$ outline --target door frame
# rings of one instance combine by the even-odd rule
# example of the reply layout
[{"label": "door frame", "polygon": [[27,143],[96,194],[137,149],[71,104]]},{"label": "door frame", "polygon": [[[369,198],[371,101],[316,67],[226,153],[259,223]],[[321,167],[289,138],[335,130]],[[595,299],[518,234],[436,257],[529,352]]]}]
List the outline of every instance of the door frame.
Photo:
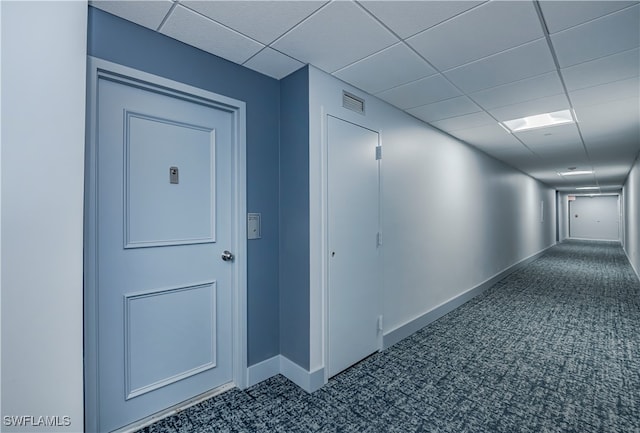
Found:
[{"label": "door frame", "polygon": [[247,387],[247,276],[246,209],[246,106],[245,102],[234,99],[169,79],[94,57],[88,55],[87,74],[87,99],[85,153],[84,234],[84,388],[85,431],[98,431],[99,421],[98,345],[97,292],[98,259],[97,218],[97,121],[98,83],[100,79],[106,79],[199,103],[229,112],[233,114],[232,167],[234,187],[232,194],[234,205],[232,212],[232,250],[235,256],[232,278],[233,302],[232,314],[233,368],[233,384],[242,389]]},{"label": "door frame", "polygon": [[597,239],[585,239],[588,240],[594,241],[615,242],[619,242],[623,245],[623,231],[624,229],[623,224],[622,193],[620,192],[613,192],[611,193],[587,194],[582,194],[574,195],[577,199],[568,202],[567,211],[568,209],[568,230],[567,237],[570,239],[584,239],[586,238],[577,238],[571,236],[571,223],[572,219],[571,204],[575,202],[580,197],[586,197],[597,198],[607,196],[617,196],[617,208],[618,236],[618,240]]}]

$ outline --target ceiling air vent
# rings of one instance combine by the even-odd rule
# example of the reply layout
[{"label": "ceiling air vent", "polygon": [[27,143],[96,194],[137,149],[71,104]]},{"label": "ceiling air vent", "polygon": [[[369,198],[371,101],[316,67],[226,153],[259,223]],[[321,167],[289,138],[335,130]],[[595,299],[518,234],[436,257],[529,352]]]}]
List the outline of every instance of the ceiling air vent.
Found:
[{"label": "ceiling air vent", "polygon": [[343,99],[342,97],[343,104],[342,102],[343,107],[348,109],[359,113],[364,114],[365,104],[364,100],[350,93],[343,91]]}]

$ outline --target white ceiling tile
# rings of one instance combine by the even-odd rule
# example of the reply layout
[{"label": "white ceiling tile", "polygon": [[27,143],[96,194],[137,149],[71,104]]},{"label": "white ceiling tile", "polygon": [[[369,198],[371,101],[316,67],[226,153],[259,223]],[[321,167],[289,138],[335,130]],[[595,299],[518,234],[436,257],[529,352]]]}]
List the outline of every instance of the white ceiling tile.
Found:
[{"label": "white ceiling tile", "polygon": [[359,3],[372,13],[399,36],[405,38],[427,29],[478,5],[484,3],[480,1],[384,1],[376,0],[372,1],[366,0]]},{"label": "white ceiling tile", "polygon": [[[603,164],[594,163],[594,168],[599,184],[602,185],[621,186],[626,179],[630,169],[629,157],[624,157],[624,159],[618,158],[607,159]],[[631,161],[635,161],[635,156],[631,156]]]},{"label": "white ceiling tile", "polygon": [[557,55],[560,66],[564,68],[601,57],[635,48],[640,46],[640,4],[611,14],[555,34],[551,35],[552,42]]},{"label": "white ceiling tile", "polygon": [[264,44],[269,44],[295,26],[322,6],[327,1],[236,1],[203,1],[181,1],[182,4],[216,21],[232,28]]},{"label": "white ceiling tile", "polygon": [[479,149],[484,151],[488,154],[508,165],[526,173],[531,166],[536,167],[540,164],[532,165],[532,161],[537,163],[538,159],[530,150],[520,144],[518,148],[484,149]]},{"label": "white ceiling tile", "polygon": [[640,49],[636,48],[631,50],[626,51],[569,67],[561,70],[566,86],[569,91],[593,86],[623,79],[640,76]]},{"label": "white ceiling tile", "polygon": [[161,29],[161,33],[233,62],[241,64],[260,51],[264,46],[201,15],[182,6],[178,5],[173,11]]},{"label": "white ceiling tile", "polygon": [[590,174],[585,174],[569,176],[563,176],[558,173],[569,171],[587,171],[592,170],[593,166],[588,160],[581,164],[579,160],[575,160],[568,164],[559,164],[561,163],[552,164],[557,173],[557,176],[561,179],[570,180],[568,179],[581,180],[587,180],[587,181],[591,178]]},{"label": "white ceiling tile", "polygon": [[327,72],[333,72],[345,66],[355,62],[396,43],[398,39],[355,3],[342,1],[336,1],[323,8],[274,43],[272,47],[293,57],[303,62],[311,64]]},{"label": "white ceiling tile", "polygon": [[545,39],[541,39],[526,44],[448,71],[444,73],[452,82],[465,92],[474,92],[547,73],[556,69]]},{"label": "white ceiling tile", "polygon": [[272,49],[267,47],[246,62],[244,66],[274,78],[279,79],[283,78],[295,71],[304,66],[304,64]]},{"label": "white ceiling tile", "polygon": [[334,73],[335,76],[363,90],[373,94],[435,74],[436,71],[404,44],[401,42],[392,46],[344,68]]},{"label": "white ceiling tile", "polygon": [[91,1],[90,5],[135,23],[154,30],[158,28],[173,5],[173,1],[169,0],[137,0],[133,1],[115,0],[102,0],[98,1]]},{"label": "white ceiling tile", "polygon": [[[544,182],[550,182],[551,184],[555,184],[562,182],[562,178],[558,175],[558,170],[550,167],[550,162],[552,163],[554,159],[549,160],[548,158],[542,157],[535,153],[532,153],[533,156],[526,158],[522,158],[512,163],[513,166],[518,168],[531,176]],[[568,163],[567,161],[563,161],[562,164]],[[574,163],[569,163],[570,164],[577,165]]]},{"label": "white ceiling tile", "polygon": [[589,147],[589,154],[593,156],[591,157],[603,165],[609,165],[613,163],[609,160],[614,158],[622,163],[627,162],[627,169],[629,169],[632,163],[638,155],[640,150],[640,147],[633,148],[632,146],[619,146],[615,148],[606,148],[606,147],[595,149],[593,147]]},{"label": "white ceiling tile", "polygon": [[640,150],[640,146],[629,143],[625,145],[622,143],[616,143],[613,145],[587,145],[588,152],[592,160],[594,160],[604,167],[610,166],[614,165],[617,161],[621,164],[627,163],[627,169],[628,171]]},{"label": "white ceiling tile", "polygon": [[468,95],[485,109],[489,109],[518,103],[553,95],[559,94],[564,91],[558,75],[556,71],[533,77],[484,90]]},{"label": "white ceiling tile", "polygon": [[540,6],[546,23],[550,33],[554,33],[586,22],[638,3],[634,1],[618,1],[610,0],[588,1],[573,1],[541,1]]},{"label": "white ceiling tile", "polygon": [[599,185],[601,185],[601,192],[615,192],[620,190],[622,184],[626,181],[627,175],[629,171],[625,170],[623,175],[623,171],[621,169],[620,173],[614,175],[608,176],[597,176]]},{"label": "white ceiling tile", "polygon": [[458,97],[429,104],[407,110],[406,111],[416,117],[426,122],[441,120],[446,118],[455,117],[481,111],[479,107],[465,96]]},{"label": "white ceiling tile", "polygon": [[436,75],[390,89],[375,95],[401,109],[411,108],[451,98],[462,94],[441,75]]},{"label": "white ceiling tile", "polygon": [[554,95],[533,100],[488,110],[488,112],[500,121],[510,120],[533,115],[558,111],[570,108],[568,100],[565,94],[563,92],[562,94]]},{"label": "white ceiling tile", "polygon": [[520,1],[510,2],[489,2],[459,15],[454,18],[412,37],[406,40],[409,44],[441,71],[461,65],[543,37],[542,29],[536,12],[532,2],[524,2]]},{"label": "white ceiling tile", "polygon": [[555,176],[558,176],[557,172],[566,170],[570,167],[586,167],[590,165],[589,158],[582,145],[574,144],[570,146],[558,147],[551,146],[532,148],[536,155],[539,159],[541,164],[547,167],[555,167],[555,169],[551,170]]},{"label": "white ceiling tile", "polygon": [[636,128],[640,127],[640,122],[638,122],[640,111],[640,98],[636,96],[622,100],[611,101],[603,104],[590,106],[577,107],[576,111],[579,123],[593,123],[595,130],[605,125],[609,122],[616,121],[619,127],[624,120],[636,119],[632,126]]},{"label": "white ceiling tile", "polygon": [[582,142],[577,128],[575,124],[569,124],[565,125],[560,125],[552,127],[542,128],[515,133],[514,135],[534,151],[539,148],[552,147],[556,149],[567,148],[578,148],[582,149]]},{"label": "white ceiling tile", "polygon": [[484,111],[478,112],[460,116],[448,118],[443,120],[429,122],[431,125],[446,132],[450,132],[462,129],[472,128],[496,123],[496,121]]},{"label": "white ceiling tile", "polygon": [[565,170],[569,167],[576,167],[589,165],[589,160],[582,144],[578,143],[574,143],[572,144],[558,147],[552,146],[529,146],[546,166],[558,167],[557,171]]},{"label": "white ceiling tile", "polygon": [[528,149],[521,145],[518,150],[512,149],[506,149],[492,150],[488,152],[491,155],[507,164],[520,169],[521,165],[532,161],[536,157]]},{"label": "white ceiling tile", "polygon": [[522,144],[514,137],[496,123],[488,125],[460,130],[453,132],[452,135],[470,144],[481,148],[486,151],[487,150],[505,148],[509,148],[514,149],[519,148],[523,148]]},{"label": "white ceiling tile", "polygon": [[618,139],[614,141],[612,140],[609,141],[601,140],[597,142],[590,142],[586,144],[587,149],[592,159],[601,163],[606,163],[612,158],[614,158],[622,161],[626,160],[629,164],[629,168],[640,150],[638,143],[631,140],[625,141]]},{"label": "white ceiling tile", "polygon": [[570,97],[575,108],[601,104],[611,101],[626,99],[635,96],[640,96],[640,80],[637,78],[631,78],[601,85],[582,89],[569,92]]},{"label": "white ceiling tile", "polygon": [[587,148],[598,147],[607,149],[619,146],[637,149],[640,145],[640,108],[640,97],[610,102],[604,104],[581,107],[576,108],[577,119]]}]

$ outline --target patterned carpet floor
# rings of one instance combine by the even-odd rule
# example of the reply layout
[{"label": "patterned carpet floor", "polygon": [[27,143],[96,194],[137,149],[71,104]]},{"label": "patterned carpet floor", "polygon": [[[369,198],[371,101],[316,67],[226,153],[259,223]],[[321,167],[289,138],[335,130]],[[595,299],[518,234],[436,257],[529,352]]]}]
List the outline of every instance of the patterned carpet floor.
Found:
[{"label": "patterned carpet floor", "polygon": [[571,241],[556,245],[540,258],[507,277],[482,294],[387,350],[374,355],[335,377],[319,391],[309,395],[282,376],[277,376],[243,391],[235,389],[210,399],[143,429],[142,433],[269,432],[409,432],[492,433],[509,432],[640,433],[640,284],[618,243]]}]

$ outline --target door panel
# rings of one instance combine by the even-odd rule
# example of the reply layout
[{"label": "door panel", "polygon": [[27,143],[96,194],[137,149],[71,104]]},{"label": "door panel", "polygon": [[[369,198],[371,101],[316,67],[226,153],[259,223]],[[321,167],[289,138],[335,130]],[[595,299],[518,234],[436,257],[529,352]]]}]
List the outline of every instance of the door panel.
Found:
[{"label": "door panel", "polygon": [[328,317],[328,371],[330,377],[349,367],[379,349],[377,320],[380,314],[379,289],[379,271],[377,237],[379,226],[379,164],[376,159],[377,133],[333,117],[328,117],[328,204],[329,262]]},{"label": "door panel", "polygon": [[[196,374],[216,366],[216,327],[215,314],[216,288],[214,282],[196,286],[125,295],[125,366],[126,400],[135,397]],[[174,311],[186,311],[188,315],[174,315]],[[162,343],[158,344],[157,335],[162,336]],[[165,319],[172,316],[172,320]]]},{"label": "door panel", "polygon": [[[194,125],[176,123],[170,119],[152,118],[127,111],[125,121],[125,156],[126,160],[125,187],[126,247],[173,245],[214,241],[215,219],[215,130]],[[176,183],[170,183],[170,170],[175,170]]]},{"label": "door panel", "polygon": [[233,380],[232,329],[232,281],[233,263],[221,261],[222,251],[232,248],[232,146],[233,114],[218,108],[101,78],[98,82],[97,195],[97,254],[99,425],[101,431],[113,430],[229,382]]}]

